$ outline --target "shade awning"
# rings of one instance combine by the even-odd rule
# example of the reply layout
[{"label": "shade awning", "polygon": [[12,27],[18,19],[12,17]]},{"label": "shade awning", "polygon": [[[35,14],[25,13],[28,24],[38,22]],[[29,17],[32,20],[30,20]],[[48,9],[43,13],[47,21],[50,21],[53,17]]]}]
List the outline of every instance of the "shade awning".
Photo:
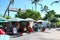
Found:
[{"label": "shade awning", "polygon": [[20,21],[24,21],[24,19],[20,18],[10,18],[12,19],[8,19],[8,21],[18,21],[16,22]]},{"label": "shade awning", "polygon": [[0,17],[0,21],[3,21],[8,20],[2,17]]},{"label": "shade awning", "polygon": [[36,21],[34,19],[30,18],[26,18],[25,21]]}]

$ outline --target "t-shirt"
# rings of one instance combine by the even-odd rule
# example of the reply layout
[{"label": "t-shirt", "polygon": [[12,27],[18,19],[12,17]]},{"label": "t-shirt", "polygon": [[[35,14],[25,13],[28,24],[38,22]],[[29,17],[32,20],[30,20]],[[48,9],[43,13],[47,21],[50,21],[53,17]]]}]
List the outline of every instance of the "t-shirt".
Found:
[{"label": "t-shirt", "polygon": [[28,29],[24,28],[24,32],[25,31]]},{"label": "t-shirt", "polygon": [[16,34],[17,32],[17,30],[14,26],[13,31],[13,33]]},{"label": "t-shirt", "polygon": [[30,26],[31,28],[35,25],[34,24],[33,22],[30,22]]},{"label": "t-shirt", "polygon": [[40,24],[38,24],[38,28],[40,29]]}]

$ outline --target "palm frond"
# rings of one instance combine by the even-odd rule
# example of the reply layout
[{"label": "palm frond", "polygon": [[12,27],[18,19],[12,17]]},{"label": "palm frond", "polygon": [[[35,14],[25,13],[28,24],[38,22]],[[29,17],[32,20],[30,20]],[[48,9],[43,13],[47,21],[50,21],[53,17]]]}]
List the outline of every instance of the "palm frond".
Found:
[{"label": "palm frond", "polygon": [[41,0],[30,0],[33,2],[31,3],[36,3],[40,1]]},{"label": "palm frond", "polygon": [[60,0],[59,0],[59,1],[60,1]]},{"label": "palm frond", "polygon": [[28,1],[32,1],[34,0],[30,0]]},{"label": "palm frond", "polygon": [[55,1],[50,4],[53,5],[55,3],[59,3],[59,1]]},{"label": "palm frond", "polygon": [[13,4],[14,2],[14,0],[10,0],[10,3]]},{"label": "palm frond", "polygon": [[48,6],[45,5],[44,8],[46,10],[48,10]]},{"label": "palm frond", "polygon": [[32,4],[36,3],[34,2],[36,1],[32,1]]},{"label": "palm frond", "polygon": [[43,6],[41,3],[38,3],[38,5]]},{"label": "palm frond", "polygon": [[40,10],[43,12],[44,10],[45,9]]},{"label": "palm frond", "polygon": [[34,1],[39,2],[41,0],[36,0]]},{"label": "palm frond", "polygon": [[41,6],[41,9],[43,9],[43,5],[41,3],[37,4]]}]

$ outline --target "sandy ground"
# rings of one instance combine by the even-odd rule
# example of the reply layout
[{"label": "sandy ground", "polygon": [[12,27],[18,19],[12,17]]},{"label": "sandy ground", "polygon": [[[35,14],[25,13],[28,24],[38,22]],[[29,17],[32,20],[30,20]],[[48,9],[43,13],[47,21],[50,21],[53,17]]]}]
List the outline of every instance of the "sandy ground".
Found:
[{"label": "sandy ground", "polygon": [[48,29],[44,32],[36,32],[29,34],[25,34],[22,36],[14,38],[9,39],[12,40],[60,40],[60,27],[59,30],[57,28],[55,29],[48,30]]}]

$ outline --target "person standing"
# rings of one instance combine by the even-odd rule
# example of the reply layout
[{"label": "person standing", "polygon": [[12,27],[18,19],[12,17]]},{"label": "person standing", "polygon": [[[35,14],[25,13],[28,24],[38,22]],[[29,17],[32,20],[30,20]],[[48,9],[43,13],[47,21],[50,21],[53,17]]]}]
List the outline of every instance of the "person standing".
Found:
[{"label": "person standing", "polygon": [[16,25],[17,31],[19,33],[20,24],[19,21]]},{"label": "person standing", "polygon": [[10,29],[7,23],[4,24],[4,29],[7,35],[8,34],[9,36],[10,32]]},{"label": "person standing", "polygon": [[23,28],[25,33],[27,32],[27,28],[25,27]]},{"label": "person standing", "polygon": [[14,38],[15,38],[17,34],[17,30],[15,26],[13,28],[13,32]]},{"label": "person standing", "polygon": [[40,24],[38,22],[38,33],[40,30]]},{"label": "person standing", "polygon": [[38,25],[35,21],[33,28],[34,31],[37,31],[38,27]]},{"label": "person standing", "polygon": [[48,26],[49,30],[51,29],[50,26],[49,22],[48,24],[47,22],[47,28]]},{"label": "person standing", "polygon": [[21,27],[19,28],[20,36],[23,36],[23,28]]},{"label": "person standing", "polygon": [[13,34],[16,35],[17,33],[17,29],[14,25],[13,30]]}]

